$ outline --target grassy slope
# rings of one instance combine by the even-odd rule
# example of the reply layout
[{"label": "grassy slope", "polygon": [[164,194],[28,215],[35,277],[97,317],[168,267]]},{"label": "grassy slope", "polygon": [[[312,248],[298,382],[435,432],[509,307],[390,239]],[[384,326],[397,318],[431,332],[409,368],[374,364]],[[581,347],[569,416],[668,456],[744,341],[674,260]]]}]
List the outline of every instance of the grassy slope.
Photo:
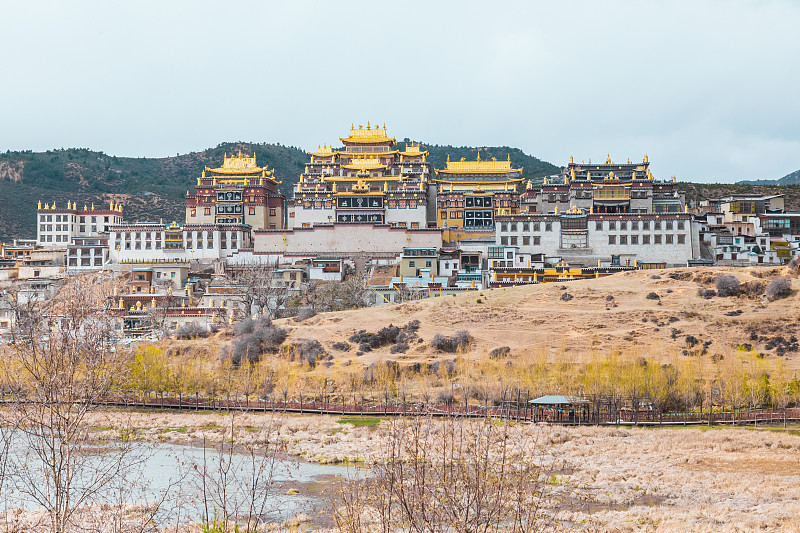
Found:
[{"label": "grassy slope", "polygon": [[[299,324],[290,319],[284,321],[291,331],[287,343],[306,338],[317,339],[340,360],[367,364],[379,360],[391,359],[403,363],[453,358],[452,354],[435,353],[427,343],[437,333],[450,335],[459,330],[468,329],[477,340],[466,357],[480,358],[496,347],[508,345],[514,356],[544,356],[552,360],[580,361],[589,359],[593,352],[607,354],[614,350],[636,351],[668,362],[684,356],[687,335],[693,335],[701,344],[711,340],[707,357],[731,354],[741,343],[751,343],[754,349],[774,358],[774,351],[765,351],[766,337],[799,335],[798,293],[784,300],[763,304],[758,300],[743,298],[700,298],[697,293],[699,287],[713,288],[713,276],[721,272],[730,273],[745,281],[757,279],[750,273],[765,271],[756,269],[697,269],[640,271],[624,273],[600,279],[496,289],[361,310],[322,314]],[[426,341],[410,348],[406,354],[391,354],[388,346],[356,358],[357,346],[345,354],[331,348],[332,343],[348,339],[356,330],[376,331],[391,323],[400,326],[414,319],[421,320],[420,337]],[[800,369],[800,354],[786,355],[789,365]],[[560,296],[566,291],[575,297],[570,302],[561,301]],[[645,297],[650,291],[658,294],[661,300],[650,300]],[[757,330],[761,338],[756,341],[750,339],[750,330]],[[742,315],[731,317],[724,313],[742,309]],[[794,280],[795,289],[800,288],[800,281]],[[650,275],[660,275],[662,279],[651,279]],[[690,279],[671,279],[669,275]]]}]

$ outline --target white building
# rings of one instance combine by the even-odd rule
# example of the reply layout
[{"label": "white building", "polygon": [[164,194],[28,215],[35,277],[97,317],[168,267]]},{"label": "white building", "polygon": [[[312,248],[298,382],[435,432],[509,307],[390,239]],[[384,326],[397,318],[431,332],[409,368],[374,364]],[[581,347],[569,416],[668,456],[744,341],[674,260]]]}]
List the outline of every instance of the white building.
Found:
[{"label": "white building", "polygon": [[57,208],[54,201],[52,205],[39,202],[37,212],[37,244],[41,246],[65,246],[72,243],[74,237],[97,237],[107,232],[110,226],[122,223],[122,205],[111,202],[108,209],[95,208],[94,203],[90,206],[84,205],[81,210],[74,202],[67,201],[67,208]]},{"label": "white building", "polygon": [[237,253],[241,248],[252,248],[250,226],[239,224],[181,224],[142,223],[111,226],[109,230],[108,247],[111,261],[119,263],[128,263],[170,261],[207,261],[223,259]]}]

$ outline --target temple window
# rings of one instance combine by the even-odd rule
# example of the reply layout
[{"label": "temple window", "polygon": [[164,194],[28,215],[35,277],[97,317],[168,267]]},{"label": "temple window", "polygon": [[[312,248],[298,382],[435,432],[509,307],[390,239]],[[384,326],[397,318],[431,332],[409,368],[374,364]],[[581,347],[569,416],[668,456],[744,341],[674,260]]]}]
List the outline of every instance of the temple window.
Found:
[{"label": "temple window", "polygon": [[639,225],[638,221],[632,221],[631,224],[631,229],[633,230],[637,230],[639,229]]},{"label": "temple window", "polygon": [[609,221],[608,226],[608,230],[613,231],[611,230],[616,230],[616,223],[613,221]]},{"label": "temple window", "polygon": [[508,231],[508,227],[506,223],[502,223],[500,229],[501,232],[506,232]]},{"label": "temple window", "polygon": [[511,223],[510,226],[510,231],[513,232],[517,232],[517,224],[515,223]]},{"label": "temple window", "polygon": [[550,222],[546,222],[545,225],[545,231],[552,231],[552,223]]},{"label": "temple window", "polygon": [[522,224],[522,231],[525,232],[529,232],[530,230],[530,226],[528,222]]},{"label": "temple window", "polygon": [[633,245],[637,245],[638,243],[638,235],[631,235],[631,244]]},{"label": "temple window", "polygon": [[682,231],[685,230],[685,223],[682,221],[678,221],[677,224],[677,229]]},{"label": "temple window", "polygon": [[620,235],[619,238],[619,244],[622,245],[627,245],[627,235]]},{"label": "temple window", "polygon": [[609,245],[613,245],[616,244],[616,236],[614,235],[609,235],[608,238],[608,243]]},{"label": "temple window", "polygon": [[678,244],[685,244],[685,236],[684,234],[680,234],[677,236],[677,240]]},{"label": "temple window", "polygon": [[[661,222],[659,221],[655,221],[654,225],[654,229],[657,230],[661,230]],[[660,244],[660,239],[659,242]]]},{"label": "temple window", "polygon": [[622,230],[627,230],[627,222],[625,221],[620,221],[620,225],[619,229]]},{"label": "temple window", "polygon": [[515,236],[511,236],[510,239],[510,243],[512,246],[516,246],[518,241],[517,237]]},{"label": "temple window", "polygon": [[649,245],[650,243],[650,235],[642,235],[642,244],[645,245]]},{"label": "temple window", "polygon": [[671,234],[667,234],[666,236],[665,234],[666,244],[673,244],[673,235]]},{"label": "temple window", "polygon": [[661,244],[662,240],[662,236],[660,234],[656,234],[655,236],[654,234],[654,244]]},{"label": "temple window", "polygon": [[536,222],[534,223],[533,224],[533,231],[535,232],[539,232],[540,230],[540,223]]},{"label": "temple window", "polygon": [[522,242],[523,246],[527,246],[530,245],[530,236],[523,236],[522,238]]},{"label": "temple window", "polygon": [[501,245],[508,245],[508,237],[506,236],[502,236],[501,239]]},{"label": "temple window", "polygon": [[596,223],[595,227],[596,231],[602,231],[603,227],[603,225],[602,221],[596,221]]},{"label": "temple window", "polygon": [[645,230],[649,230],[650,228],[650,222],[648,221],[642,221],[642,229]]},{"label": "temple window", "polygon": [[667,221],[666,224],[666,230],[670,231],[673,230],[673,225],[672,221]]}]

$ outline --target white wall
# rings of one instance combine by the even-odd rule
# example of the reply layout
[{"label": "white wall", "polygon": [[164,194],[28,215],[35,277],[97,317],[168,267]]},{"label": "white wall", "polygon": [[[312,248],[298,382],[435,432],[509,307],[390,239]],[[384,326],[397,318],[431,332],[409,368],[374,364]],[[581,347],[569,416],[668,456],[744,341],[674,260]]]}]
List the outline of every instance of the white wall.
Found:
[{"label": "white wall", "polygon": [[255,252],[278,253],[340,253],[345,254],[361,252],[374,253],[391,253],[400,252],[405,247],[440,247],[442,242],[440,229],[410,230],[362,224],[338,224],[333,226],[326,226],[309,229],[300,229],[281,231],[254,232],[253,247]]}]

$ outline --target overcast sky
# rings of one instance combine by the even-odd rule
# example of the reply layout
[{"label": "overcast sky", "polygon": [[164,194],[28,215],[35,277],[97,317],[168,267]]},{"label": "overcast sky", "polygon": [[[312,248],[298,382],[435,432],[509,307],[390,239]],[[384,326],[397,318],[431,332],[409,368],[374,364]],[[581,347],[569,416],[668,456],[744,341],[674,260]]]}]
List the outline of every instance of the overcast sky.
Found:
[{"label": "overcast sky", "polygon": [[639,160],[648,153],[655,176],[702,181],[777,178],[800,168],[800,2],[710,2],[507,2],[497,1],[303,2],[165,2],[40,2],[4,1],[0,13],[0,151],[82,146],[120,156],[164,156],[204,149],[226,141],[278,142],[309,149],[346,135],[351,123],[386,123],[392,136],[453,145],[510,145],[557,165],[589,159]]}]

